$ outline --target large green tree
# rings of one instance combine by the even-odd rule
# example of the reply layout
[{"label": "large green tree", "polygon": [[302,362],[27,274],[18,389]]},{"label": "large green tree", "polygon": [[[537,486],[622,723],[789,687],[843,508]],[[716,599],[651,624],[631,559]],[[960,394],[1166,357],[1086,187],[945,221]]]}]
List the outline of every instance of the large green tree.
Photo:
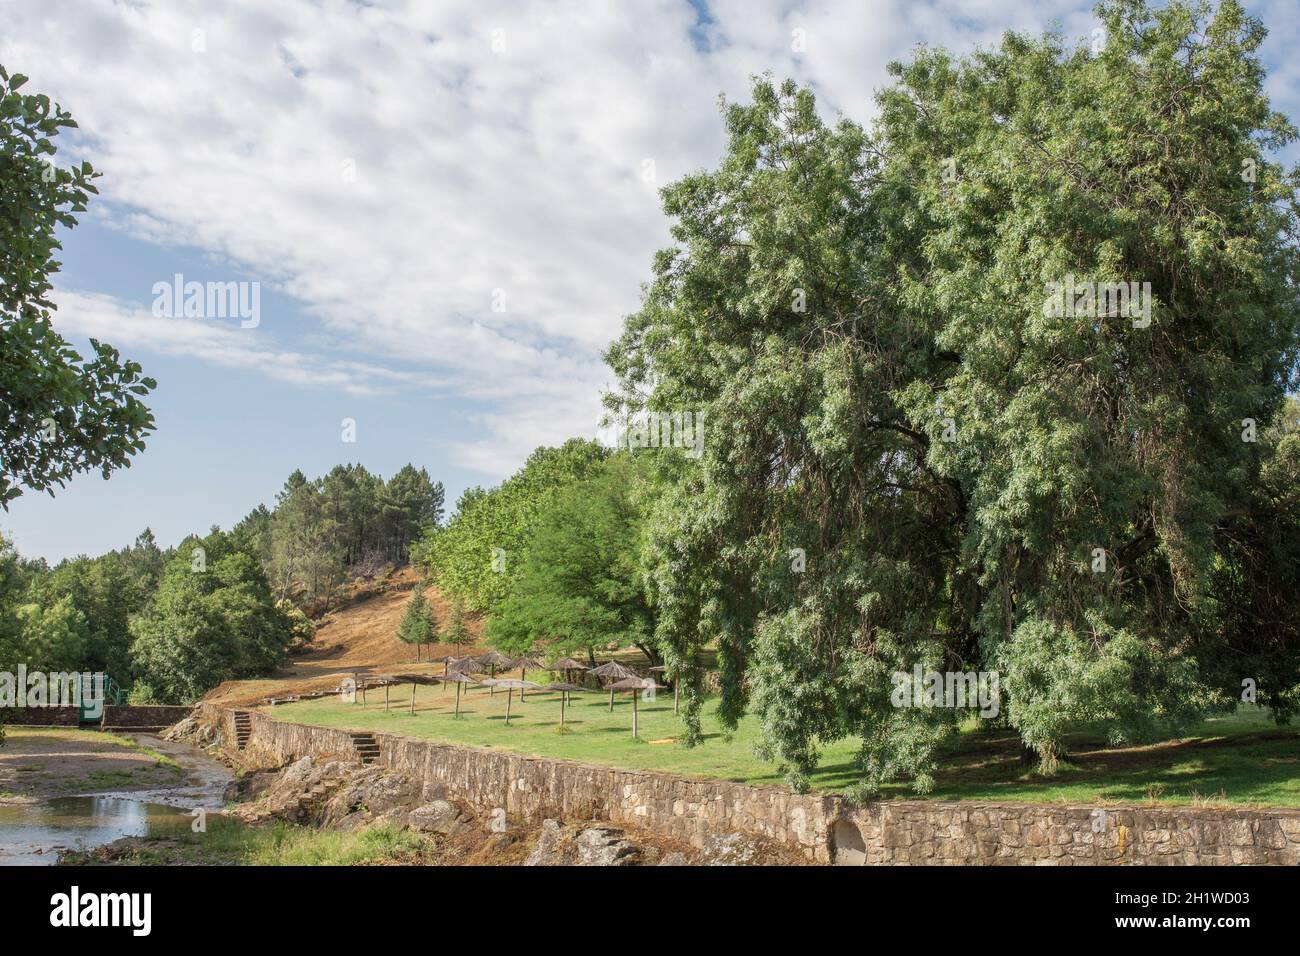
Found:
[{"label": "large green tree", "polygon": [[97,469],[106,477],[144,447],[144,437],[153,429],[153,417],[141,400],[156,385],[135,362],[123,360],[115,348],[91,339],[93,357],[85,360],[51,325],[50,277],[60,266],[53,256],[61,247],[57,227],[72,228],[95,188],[92,181],[98,175],[87,162],[67,167],[56,165],[54,140],[62,130],[77,126],[69,114],[43,94],[22,92],[28,78],[0,67],[0,507],[22,494],[22,487],[51,492],[77,473]]},{"label": "large green tree", "polygon": [[168,565],[147,609],[131,619],[132,653],[141,677],[167,702],[190,702],[224,680],[261,676],[283,663],[293,638],[292,622],[276,604],[260,565],[254,557],[233,547],[230,536],[215,530],[206,537],[186,539]]},{"label": "large green tree", "polygon": [[495,647],[513,653],[529,652],[540,646],[566,654],[587,653],[611,643],[636,646],[657,662],[658,655],[653,643],[654,621],[640,559],[645,503],[653,488],[641,459],[625,453],[608,458],[590,477],[560,489],[544,511],[522,557],[522,566],[508,593],[489,620],[488,634]]},{"label": "large green tree", "polygon": [[456,512],[446,526],[424,536],[414,550],[414,560],[427,567],[442,593],[459,597],[468,609],[486,611],[504,599],[520,570],[523,556],[540,516],[558,490],[588,475],[606,455],[608,451],[596,442],[573,439],[558,448],[540,448],[533,452],[520,470],[497,487],[488,491],[472,487],[461,496]]},{"label": "large green tree", "polygon": [[[663,192],[675,245],[659,254],[643,306],[607,354],[622,383],[609,402],[616,412],[705,410],[705,455],[655,513],[652,534],[660,638],[670,667],[681,668],[703,642],[718,642],[726,722],[751,708],[760,716],[763,748],[801,785],[825,740],[860,735],[859,768],[867,790],[901,776],[928,787],[940,744],[967,712],[892,706],[891,674],[923,668],[1000,672],[1003,715],[1050,769],[1071,721],[1098,720],[1117,742],[1179,727],[1254,679],[1279,718],[1292,711],[1300,679],[1294,582],[1299,524],[1294,444],[1276,426],[1297,360],[1295,175],[1269,161],[1267,152],[1295,139],[1294,129],[1268,106],[1256,52],[1265,30],[1231,1],[1211,13],[1176,1],[1156,11],[1135,0],[1099,6],[1106,42],[1068,47],[1057,36],[1006,35],[999,47],[960,60],[930,48],[895,66],[874,128],[822,123],[809,91],[757,81],[751,103],[725,107],[729,147],[720,169],[690,176]],[[1150,283],[1150,321],[1077,302],[1050,315],[1049,287],[1084,281]],[[699,692],[686,670],[688,739],[698,738]]]},{"label": "large green tree", "polygon": [[[61,563],[47,574],[36,576],[28,588],[27,601],[45,614],[56,613],[63,604],[78,613],[83,623],[75,638],[60,656],[70,668],[104,672],[121,685],[130,685],[134,668],[130,659],[131,637],[128,618],[143,608],[152,589],[145,590],[127,567],[118,553],[111,552],[96,558],[79,557]],[[28,655],[28,666],[53,666],[36,655]]]}]

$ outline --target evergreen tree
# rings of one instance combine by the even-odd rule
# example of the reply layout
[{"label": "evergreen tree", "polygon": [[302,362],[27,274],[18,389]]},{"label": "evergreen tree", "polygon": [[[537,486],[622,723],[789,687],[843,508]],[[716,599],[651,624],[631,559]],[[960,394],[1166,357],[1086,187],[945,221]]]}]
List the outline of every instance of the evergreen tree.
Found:
[{"label": "evergreen tree", "polygon": [[405,612],[397,632],[398,640],[416,647],[417,661],[419,660],[420,648],[433,640],[436,633],[436,625],[431,608],[424,595],[424,586],[419,586],[414,592],[407,604]]},{"label": "evergreen tree", "polygon": [[445,635],[447,642],[455,646],[458,654],[462,645],[470,642],[472,636],[465,618],[465,608],[463,602],[460,598],[453,597],[450,603]]}]

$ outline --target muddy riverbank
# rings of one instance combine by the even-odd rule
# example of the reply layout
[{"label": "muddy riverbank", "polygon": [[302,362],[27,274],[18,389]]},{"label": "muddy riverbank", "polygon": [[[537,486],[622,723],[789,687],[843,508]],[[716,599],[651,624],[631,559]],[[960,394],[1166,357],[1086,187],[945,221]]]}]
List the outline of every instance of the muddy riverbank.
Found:
[{"label": "muddy riverbank", "polygon": [[88,851],[124,838],[166,837],[189,830],[196,814],[219,810],[234,774],[224,764],[188,743],[165,740],[151,734],[110,734],[66,728],[10,728],[0,752],[0,865],[49,865],[71,851]]}]

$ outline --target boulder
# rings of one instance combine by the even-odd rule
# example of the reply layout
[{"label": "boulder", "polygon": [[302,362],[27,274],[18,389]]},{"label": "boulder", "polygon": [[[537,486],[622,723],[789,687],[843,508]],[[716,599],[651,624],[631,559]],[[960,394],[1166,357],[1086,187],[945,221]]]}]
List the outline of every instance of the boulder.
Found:
[{"label": "boulder", "polygon": [[554,819],[545,819],[543,823],[532,851],[524,862],[524,866],[550,866],[569,865],[572,861],[569,853],[565,851],[571,848],[571,844],[566,845],[566,832],[560,822]]},{"label": "boulder", "polygon": [[421,832],[434,832],[442,834],[451,834],[457,830],[461,816],[460,809],[446,800],[436,800],[409,812],[406,826]]},{"label": "boulder", "polygon": [[163,739],[171,741],[177,741],[186,739],[197,734],[198,722],[193,716],[189,716],[174,724],[162,734]]},{"label": "boulder", "polygon": [[701,861],[707,865],[719,866],[746,865],[752,862],[757,854],[758,848],[753,838],[735,832],[721,835],[712,835],[707,838],[700,854]]},{"label": "boulder", "polygon": [[395,809],[407,809],[415,802],[418,788],[407,775],[380,767],[371,766],[350,774],[329,799],[324,812],[322,823],[328,826],[343,820],[353,814],[360,813],[368,820],[381,816]]},{"label": "boulder", "polygon": [[276,785],[276,789],[292,787],[307,782],[311,777],[315,764],[312,756],[305,756],[281,771]]},{"label": "boulder", "polygon": [[617,866],[634,865],[640,862],[641,854],[640,848],[624,838],[624,832],[618,828],[603,826],[593,826],[581,830],[575,839],[578,855],[578,865],[589,866]]}]

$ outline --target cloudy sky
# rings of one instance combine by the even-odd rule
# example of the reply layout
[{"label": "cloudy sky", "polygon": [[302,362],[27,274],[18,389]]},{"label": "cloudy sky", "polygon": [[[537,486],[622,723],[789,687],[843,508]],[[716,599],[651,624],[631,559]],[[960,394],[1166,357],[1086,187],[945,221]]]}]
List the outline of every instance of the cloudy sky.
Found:
[{"label": "cloudy sky", "polygon": [[[824,113],[868,121],[888,63],[923,41],[961,51],[994,43],[1004,30],[1058,29],[1085,38],[1097,24],[1088,4],[1062,0],[959,2],[782,2],[778,0],[647,0],[348,2],[341,0],[0,0],[0,62],[72,111],[81,129],[61,138],[61,161],[88,158],[102,173],[99,199],[64,243],[55,324],[76,343],[94,335],[119,347],[160,381],[152,402],[159,428],[127,472],[79,477],[53,499],[28,492],[0,520],[23,554],[53,559],[122,546],[148,524],[167,545],[215,523],[225,527],[274,494],[294,467],[316,476],[341,461],[359,461],[386,477],[410,460],[445,482],[451,502],[468,485],[495,483],[516,469],[533,447],[597,433],[600,391],[612,379],[600,353],[636,304],[655,249],[668,238],[655,190],[686,172],[716,164],[723,147],[717,96],[743,97],[752,74],[769,71],[814,87]],[[154,286],[179,274],[187,281],[260,283],[260,322],[248,329],[235,319],[154,316]],[[1266,52],[1274,104],[1295,116],[1297,24],[1290,3],[1249,3],[1273,30]],[[343,441],[343,419],[355,421],[355,442]]]}]

